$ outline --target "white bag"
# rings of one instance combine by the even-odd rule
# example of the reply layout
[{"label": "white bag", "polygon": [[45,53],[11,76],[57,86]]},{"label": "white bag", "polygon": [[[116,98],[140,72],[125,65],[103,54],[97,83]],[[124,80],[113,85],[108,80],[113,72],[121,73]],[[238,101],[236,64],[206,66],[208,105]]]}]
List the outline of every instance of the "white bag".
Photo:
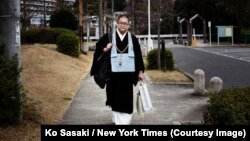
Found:
[{"label": "white bag", "polygon": [[142,98],[141,100],[140,92],[138,92],[137,95],[136,105],[137,111],[139,118],[144,118],[144,111],[142,103]]},{"label": "white bag", "polygon": [[146,83],[143,83],[141,80],[139,87],[139,91],[141,98],[144,111],[147,111],[151,109],[152,108],[152,104],[150,96],[148,90]]}]

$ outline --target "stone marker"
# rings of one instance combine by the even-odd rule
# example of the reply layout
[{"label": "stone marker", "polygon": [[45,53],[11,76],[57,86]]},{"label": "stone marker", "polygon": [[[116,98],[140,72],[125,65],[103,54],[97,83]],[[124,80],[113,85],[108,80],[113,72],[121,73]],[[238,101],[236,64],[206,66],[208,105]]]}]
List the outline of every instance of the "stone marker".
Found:
[{"label": "stone marker", "polygon": [[210,80],[209,92],[212,93],[219,93],[223,88],[223,82],[221,78],[217,77],[212,77]]},{"label": "stone marker", "polygon": [[194,90],[195,94],[202,95],[206,94],[205,93],[205,74],[203,70],[199,69],[198,69],[194,71]]}]

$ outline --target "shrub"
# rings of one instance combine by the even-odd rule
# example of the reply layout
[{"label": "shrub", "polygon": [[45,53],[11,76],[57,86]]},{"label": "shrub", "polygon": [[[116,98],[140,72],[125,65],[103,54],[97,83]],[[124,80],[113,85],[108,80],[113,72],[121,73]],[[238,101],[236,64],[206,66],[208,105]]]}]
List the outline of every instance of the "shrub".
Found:
[{"label": "shrub", "polygon": [[[161,66],[164,66],[164,59],[166,59],[166,63],[165,63],[167,71],[168,70],[173,70],[174,68],[173,56],[171,51],[167,49],[165,51],[161,51]],[[147,62],[148,62],[146,67],[148,68],[146,69],[157,69],[157,63],[158,53],[158,49],[154,49],[148,53],[147,58]]]},{"label": "shrub", "polygon": [[41,37],[40,30],[36,29],[31,29],[33,30],[26,31],[22,30],[21,37],[21,42],[24,43],[32,43],[30,44],[35,43],[40,43],[41,39],[40,39]]},{"label": "shrub", "polygon": [[76,35],[75,34],[73,31],[67,29],[61,28],[60,28],[43,29],[43,28],[41,29],[34,29],[27,31],[22,30],[21,35],[21,42],[24,43],[49,43],[56,44],[58,36],[64,33]]},{"label": "shrub", "polygon": [[51,33],[53,33],[53,37],[55,41],[54,43],[57,43],[57,40],[60,35],[65,34],[70,34],[75,35],[75,33],[71,30],[63,28],[54,28],[50,29],[54,32]]},{"label": "shrub", "polygon": [[21,118],[21,109],[22,105],[21,98],[24,94],[22,86],[19,80],[20,69],[18,69],[18,63],[17,58],[16,56],[11,59],[5,59],[2,54],[1,56],[0,54],[0,87],[1,85],[0,92],[0,123],[10,122],[15,121],[19,121]]},{"label": "shrub", "polygon": [[58,51],[67,55],[73,56],[74,57],[78,57],[80,53],[79,48],[79,43],[78,39],[75,35],[69,34],[65,33],[67,34],[61,34],[57,39],[57,49]]},{"label": "shrub", "polygon": [[249,125],[250,123],[250,88],[232,88],[234,89],[222,90],[220,93],[216,94],[210,94],[210,106],[208,107],[208,111],[203,114],[204,119],[203,120],[204,124],[209,125]]},{"label": "shrub", "polygon": [[56,39],[53,35],[53,30],[49,29],[43,29],[45,28],[39,30],[40,38],[40,43],[56,43]]}]

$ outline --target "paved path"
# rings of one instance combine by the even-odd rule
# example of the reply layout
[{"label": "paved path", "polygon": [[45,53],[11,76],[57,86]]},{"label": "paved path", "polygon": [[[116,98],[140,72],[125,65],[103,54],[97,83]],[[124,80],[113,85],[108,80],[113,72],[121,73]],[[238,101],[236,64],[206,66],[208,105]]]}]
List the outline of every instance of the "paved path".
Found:
[{"label": "paved path", "polygon": [[[134,106],[134,110],[132,124],[137,125],[168,125],[191,124],[201,124],[203,117],[203,112],[207,111],[209,97],[205,96],[198,96],[193,94],[193,85],[167,85],[153,84],[147,77],[146,82],[152,99],[153,109],[145,114],[145,119],[140,119],[137,114],[136,108]],[[105,106],[106,97],[104,89],[100,89],[95,83],[92,77],[88,76],[83,80],[79,90],[75,96],[69,108],[66,112],[62,120],[57,124],[72,125],[113,125],[111,119],[111,109]],[[222,74],[226,71],[231,73],[230,79],[237,78],[238,74],[236,73],[242,73],[247,77],[240,80],[234,79],[238,82],[249,82],[249,73],[247,73],[249,69],[249,62],[247,53],[244,62],[240,59],[234,59],[222,54],[216,54],[215,52],[221,52],[218,50],[214,50],[214,53],[212,53],[204,48],[194,49],[177,45],[174,49],[178,50],[179,56],[184,57],[180,60],[175,58],[176,64],[180,67],[198,68],[197,64],[204,66],[209,69],[209,71],[205,70],[207,78],[209,73],[213,74],[215,72],[222,72]],[[136,100],[137,87],[134,88],[134,104]],[[237,72],[238,66],[243,71]],[[225,82],[226,87],[231,80]],[[193,60],[189,58],[197,58]],[[214,69],[208,68],[212,66]],[[223,79],[223,75],[218,75],[222,76]]]},{"label": "paved path", "polygon": [[[223,79],[225,87],[250,85],[250,74],[248,70],[250,70],[249,59],[249,49],[244,50],[237,48],[218,48],[212,47],[206,48],[204,44],[194,48],[181,45],[174,45],[168,42],[167,41],[166,47],[174,51],[175,63],[177,67],[192,74],[194,70],[199,68],[205,70],[206,84],[208,84],[208,80],[213,76],[218,76]],[[208,102],[208,96],[198,96],[193,94],[193,85],[161,85],[152,83],[149,79],[146,80],[153,104],[153,109],[145,114],[145,119],[139,119],[135,106],[136,96],[138,89],[136,86],[134,90],[134,110],[132,124],[139,125],[145,124],[150,125],[167,125],[195,123],[201,123],[203,116],[203,112],[205,112],[209,103]],[[95,83],[92,77],[88,76],[82,82],[82,84],[79,90],[75,96],[71,105],[65,114],[63,119],[58,123],[61,124],[101,125],[111,125],[111,109],[105,105],[106,97],[105,90],[98,87]]]},{"label": "paved path", "polygon": [[[203,112],[207,110],[208,101],[207,103],[208,97],[206,96],[197,96],[193,95],[193,90],[192,86],[182,85],[159,85],[151,83],[147,78],[147,83],[149,91],[150,92],[153,106],[153,109],[145,114],[145,119],[139,119],[137,113],[135,106],[134,108],[133,119],[132,124],[139,124],[162,125],[170,125],[190,122],[195,123],[200,123],[203,117]],[[73,101],[67,112],[65,114],[63,120],[58,123],[61,124],[70,124],[93,125],[107,125],[111,124],[111,109],[105,105],[106,96],[104,89],[100,89],[95,83],[92,77],[88,76],[82,82],[81,87],[73,99]],[[136,86],[134,89],[134,104],[136,100],[136,93],[138,90]]]}]

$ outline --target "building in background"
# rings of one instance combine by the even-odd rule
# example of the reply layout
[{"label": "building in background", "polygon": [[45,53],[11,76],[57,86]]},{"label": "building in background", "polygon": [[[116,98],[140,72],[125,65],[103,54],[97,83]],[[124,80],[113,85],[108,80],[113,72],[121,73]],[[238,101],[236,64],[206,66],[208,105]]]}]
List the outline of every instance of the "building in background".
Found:
[{"label": "building in background", "polygon": [[27,27],[36,27],[44,24],[45,18],[46,20],[47,25],[48,23],[49,22],[51,13],[56,10],[56,8],[63,5],[72,6],[76,0],[21,0],[21,18],[22,26]]}]

